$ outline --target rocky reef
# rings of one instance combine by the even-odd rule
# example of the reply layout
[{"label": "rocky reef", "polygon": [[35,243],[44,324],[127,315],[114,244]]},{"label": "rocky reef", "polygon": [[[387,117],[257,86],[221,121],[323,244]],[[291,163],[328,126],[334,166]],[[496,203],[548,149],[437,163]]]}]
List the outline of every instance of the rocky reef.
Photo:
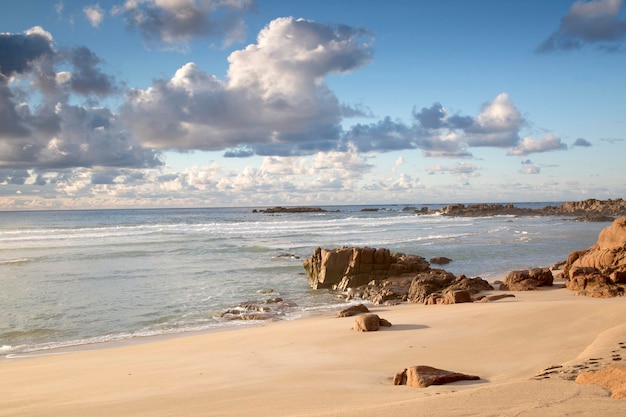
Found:
[{"label": "rocky reef", "polygon": [[626,215],[626,201],[620,198],[615,200],[610,199],[606,200],[588,199],[583,201],[573,202],[567,202],[557,206],[548,206],[536,209],[522,207],[518,207],[512,204],[472,204],[468,205],[458,204],[446,206],[437,211],[442,215],[464,217],[478,217],[483,216],[506,215],[525,216],[529,215],[552,216],[565,216],[574,217],[578,220],[583,221],[612,221],[617,217]]}]

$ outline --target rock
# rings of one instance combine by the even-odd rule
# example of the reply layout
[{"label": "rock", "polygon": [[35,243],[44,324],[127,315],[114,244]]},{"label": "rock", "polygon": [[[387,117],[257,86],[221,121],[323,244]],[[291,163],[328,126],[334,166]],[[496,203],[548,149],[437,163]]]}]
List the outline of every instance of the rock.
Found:
[{"label": "rock", "polygon": [[348,317],[363,313],[369,313],[369,310],[365,305],[361,304],[357,304],[359,305],[354,305],[342,310],[338,313],[338,317]]},{"label": "rock", "polygon": [[478,217],[483,216],[506,215],[525,216],[523,215],[566,216],[579,217],[575,220],[584,221],[608,221],[615,216],[622,216],[626,215],[626,202],[620,198],[615,200],[602,200],[590,199],[578,202],[569,202],[556,206],[547,206],[542,208],[536,209],[521,207],[517,207],[512,204],[476,204],[468,205],[458,204],[446,206],[439,210],[440,214],[448,216],[457,216]]},{"label": "rock", "polygon": [[407,379],[406,375],[407,369],[404,369],[404,370],[396,374],[393,379],[393,385],[406,385]]},{"label": "rock", "polygon": [[304,261],[303,265],[307,273],[310,286],[315,289],[324,288],[334,288],[341,291],[367,284],[371,281],[417,273],[430,269],[429,263],[423,258],[415,255],[407,255],[399,253],[392,253],[387,249],[347,247],[329,250],[316,247],[312,256]]},{"label": "rock", "polygon": [[607,388],[611,391],[611,398],[618,399],[626,399],[626,364],[620,364],[618,365],[611,365],[596,371],[590,371],[579,374],[576,378],[575,382],[582,384],[592,384]]},{"label": "rock", "polygon": [[365,315],[360,315],[355,318],[355,321],[353,326],[353,330],[365,332],[371,331],[375,331],[379,330],[380,326],[386,327],[390,327],[391,323],[375,314],[363,314]]},{"label": "rock", "polygon": [[480,380],[481,377],[443,370],[428,366],[419,365],[410,367],[399,373],[394,376],[393,381],[394,385],[405,385],[420,388],[424,388],[433,385],[440,385],[463,380]]},{"label": "rock", "polygon": [[554,278],[550,268],[534,268],[529,270],[524,270],[512,271],[506,276],[504,281],[500,286],[500,290],[517,291],[524,291],[535,290],[539,287],[544,286],[552,286]]},{"label": "rock", "polygon": [[[486,281],[479,277],[473,278],[469,278],[464,275],[460,275],[456,277],[450,273],[442,270],[432,270],[427,273],[420,274],[413,279],[407,297],[407,301],[412,302],[428,304],[440,304],[445,303],[445,298],[444,293],[458,291],[466,291],[470,294],[476,294],[482,291],[493,290],[493,287]],[[447,300],[452,302],[454,296],[450,295]]]},{"label": "rock", "polygon": [[448,264],[453,261],[453,260],[444,256],[440,256],[436,257],[430,258],[429,262],[432,264],[443,265]]},{"label": "rock", "polygon": [[268,214],[281,213],[307,213],[311,212],[316,213],[325,212],[327,211],[319,207],[284,207],[278,206],[276,207],[268,208],[264,210],[253,210],[253,213],[264,213]]},{"label": "rock", "polygon": [[476,298],[474,301],[483,302],[490,302],[495,301],[506,298],[513,298],[516,296],[512,294],[493,294],[495,295],[490,295]]},{"label": "rock", "polygon": [[600,232],[597,242],[590,248],[570,253],[563,269],[566,280],[566,288],[576,291],[581,295],[586,295],[594,297],[611,297],[623,295],[626,291],[626,216],[614,221],[611,225]]},{"label": "rock", "polygon": [[443,293],[443,304],[453,304],[462,303],[473,302],[471,294],[468,290],[448,290]]}]

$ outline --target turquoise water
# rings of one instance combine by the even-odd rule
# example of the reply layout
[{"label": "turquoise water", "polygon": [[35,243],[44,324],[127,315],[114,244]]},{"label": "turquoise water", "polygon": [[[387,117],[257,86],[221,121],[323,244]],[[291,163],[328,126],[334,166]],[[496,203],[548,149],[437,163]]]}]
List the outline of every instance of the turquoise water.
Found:
[{"label": "turquoise water", "polygon": [[340,301],[331,292],[310,290],[301,262],[317,247],[364,246],[388,248],[425,257],[446,256],[455,260],[444,269],[490,280],[504,276],[509,270],[538,266],[548,266],[566,258],[569,252],[591,246],[606,223],[581,223],[558,217],[519,217],[452,218],[435,215],[417,215],[403,210],[404,206],[377,206],[381,210],[362,212],[362,206],[325,207],[333,212],[270,215],[252,212],[251,208],[69,211],[27,212],[0,212],[0,355],[157,335],[251,324],[223,319],[220,314],[244,301],[263,299],[268,292],[298,305],[285,309],[283,319],[294,319],[313,311],[335,308]]}]

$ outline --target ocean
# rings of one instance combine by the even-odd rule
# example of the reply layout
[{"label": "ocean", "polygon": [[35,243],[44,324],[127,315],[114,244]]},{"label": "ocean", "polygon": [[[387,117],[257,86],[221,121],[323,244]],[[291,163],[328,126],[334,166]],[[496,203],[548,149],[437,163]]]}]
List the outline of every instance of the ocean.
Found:
[{"label": "ocean", "polygon": [[[570,252],[591,246],[607,223],[576,222],[566,217],[521,217],[505,216],[458,218],[433,214],[417,215],[405,207],[438,209],[443,205],[407,205],[349,206],[323,207],[328,213],[254,213],[252,208],[164,209],[0,212],[0,355],[11,358],[22,354],[161,335],[258,325],[259,321],[229,320],[221,315],[245,302],[277,296],[290,302],[278,319],[292,320],[320,311],[340,308],[343,302],[330,290],[310,290],[302,263],[317,247],[366,246],[419,255],[424,257],[445,256],[454,260],[443,269],[472,277],[479,276],[490,281],[504,277],[510,270],[549,265],[565,259]],[[515,204],[535,208],[559,203]]]}]

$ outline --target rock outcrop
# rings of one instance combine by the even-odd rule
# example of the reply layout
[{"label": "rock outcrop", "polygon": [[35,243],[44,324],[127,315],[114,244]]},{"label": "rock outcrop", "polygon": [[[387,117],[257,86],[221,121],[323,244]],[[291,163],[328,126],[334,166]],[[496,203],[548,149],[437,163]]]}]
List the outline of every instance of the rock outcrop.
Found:
[{"label": "rock outcrop", "polygon": [[268,214],[283,213],[322,213],[328,211],[318,207],[284,207],[279,206],[275,207],[269,208],[262,210],[253,209],[253,213],[264,213]]},{"label": "rock outcrop", "polygon": [[566,287],[577,292],[581,295],[586,295],[594,297],[611,297],[624,295],[626,291],[626,216],[614,221],[611,225],[600,232],[597,243],[585,250],[577,251],[570,254],[563,269],[566,280]]},{"label": "rock outcrop", "polygon": [[326,288],[332,288],[342,291],[364,285],[371,281],[417,273],[429,269],[429,263],[423,258],[418,256],[399,253],[392,253],[387,249],[345,247],[330,250],[316,247],[312,256],[304,261],[303,265],[307,273],[310,286],[315,289]]},{"label": "rock outcrop", "polygon": [[557,206],[548,206],[536,209],[523,207],[518,207],[512,204],[472,204],[468,205],[458,204],[446,206],[437,211],[441,214],[447,216],[470,217],[475,217],[501,215],[506,215],[525,216],[529,215],[544,216],[553,216],[553,215],[574,217],[580,221],[613,221],[615,216],[622,216],[626,215],[626,201],[621,199],[609,200],[605,200],[589,199],[577,202],[567,202]]},{"label": "rock outcrop", "polygon": [[449,371],[428,366],[418,365],[420,366],[412,366],[400,372],[394,376],[393,381],[394,385],[405,385],[420,388],[424,388],[433,385],[440,385],[465,380],[480,380],[480,376],[470,375]]},{"label": "rock outcrop", "polygon": [[535,290],[539,287],[544,286],[552,286],[554,278],[552,271],[548,268],[535,268],[528,270],[518,270],[509,272],[500,286],[500,290],[517,291],[524,291]]},{"label": "rock outcrop", "polygon": [[486,281],[480,278],[469,278],[464,275],[455,276],[445,270],[430,268],[430,264],[422,257],[391,252],[387,249],[381,249],[350,247],[330,250],[315,248],[313,255],[304,261],[303,265],[307,273],[310,286],[315,289],[330,288],[345,292],[348,299],[357,298],[370,301],[376,304],[396,304],[404,301],[429,304],[447,304],[473,301],[472,296],[482,291],[494,290],[492,286]]},{"label": "rock outcrop", "polygon": [[393,325],[385,319],[381,318],[375,314],[364,314],[356,317],[353,326],[353,330],[364,332],[374,331],[378,331],[380,327],[390,327]]}]

